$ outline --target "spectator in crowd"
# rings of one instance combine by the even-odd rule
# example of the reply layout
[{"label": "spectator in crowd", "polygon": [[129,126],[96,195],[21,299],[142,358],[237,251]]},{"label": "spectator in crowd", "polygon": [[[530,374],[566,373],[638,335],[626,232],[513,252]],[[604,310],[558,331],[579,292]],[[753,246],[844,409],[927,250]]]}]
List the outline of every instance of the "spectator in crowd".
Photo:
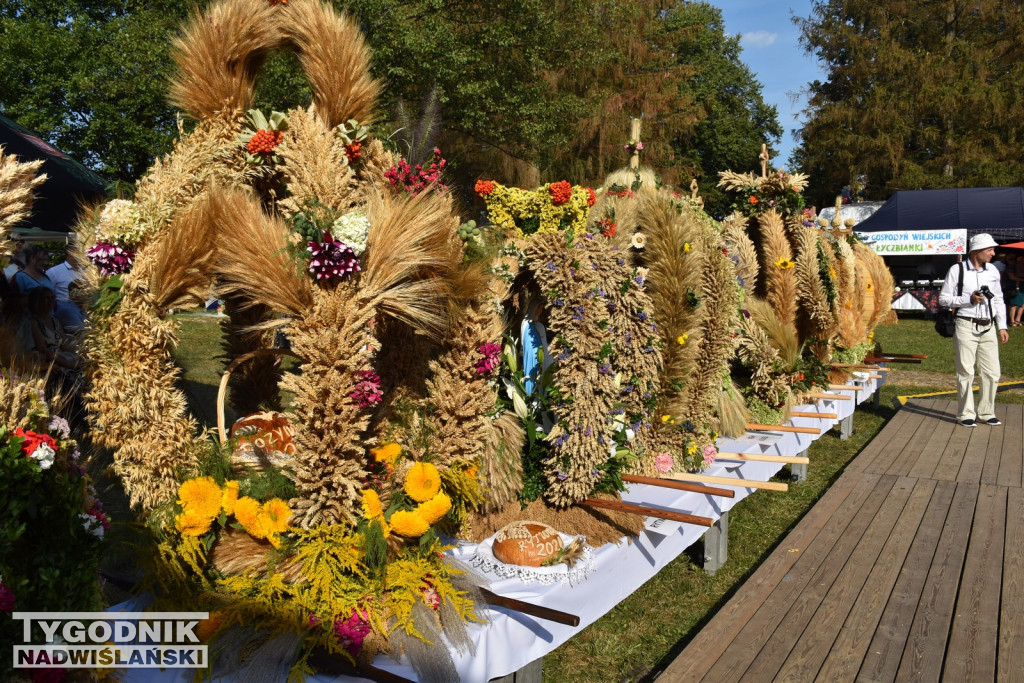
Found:
[{"label": "spectator in crowd", "polygon": [[56,304],[56,309],[54,314],[66,331],[76,333],[82,330],[85,318],[84,313],[69,295],[69,285],[83,277],[77,267],[74,252],[69,250],[63,262],[48,269],[45,274],[55,284]]},{"label": "spectator in crowd", "polygon": [[14,275],[13,283],[23,295],[27,295],[34,289],[42,287],[54,292],[56,287],[51,279],[47,277],[46,272],[49,265],[49,253],[42,247],[35,244],[29,244],[23,251],[25,267]]},{"label": "spectator in crowd", "polygon": [[13,253],[9,263],[3,270],[6,281],[11,282],[15,274],[25,266],[22,252],[24,245],[24,240],[20,235],[12,234],[10,240],[13,246]]}]

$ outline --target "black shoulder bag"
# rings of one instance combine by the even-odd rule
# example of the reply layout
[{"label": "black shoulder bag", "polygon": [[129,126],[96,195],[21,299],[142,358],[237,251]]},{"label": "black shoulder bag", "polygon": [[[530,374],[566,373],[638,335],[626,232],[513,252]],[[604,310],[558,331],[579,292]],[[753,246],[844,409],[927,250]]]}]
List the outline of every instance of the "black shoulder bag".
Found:
[{"label": "black shoulder bag", "polygon": [[[936,332],[943,337],[952,338],[955,334],[955,314],[958,309],[946,309],[944,308],[939,310],[936,317],[935,328]],[[962,296],[963,289],[964,267],[962,261],[959,265],[959,275],[957,287],[957,297]]]}]

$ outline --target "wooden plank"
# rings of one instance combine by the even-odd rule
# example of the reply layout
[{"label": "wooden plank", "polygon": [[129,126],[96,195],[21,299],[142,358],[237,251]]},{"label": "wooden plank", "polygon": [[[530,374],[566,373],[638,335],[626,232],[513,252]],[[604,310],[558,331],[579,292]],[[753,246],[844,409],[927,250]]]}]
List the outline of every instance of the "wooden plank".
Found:
[{"label": "wooden plank", "polygon": [[1002,446],[1011,442],[1005,440],[1009,425],[1014,421],[1019,425],[1021,421],[1021,410],[1022,406],[1016,405],[996,404],[996,414],[1005,424],[1001,427],[993,430],[989,441],[989,445],[982,468],[979,482],[985,484],[998,484],[998,476],[1001,462],[1003,457]]},{"label": "wooden plank", "polygon": [[873,466],[877,458],[885,454],[883,460],[886,464],[881,468],[883,472],[887,469],[890,455],[892,449],[901,449],[912,437],[925,421],[923,415],[904,408],[899,410],[896,414],[883,429],[856,457],[847,467],[845,471],[856,472],[878,472],[878,468]]},{"label": "wooden plank", "polygon": [[[848,560],[854,548],[895,482],[895,477],[879,477],[862,504],[845,524],[839,519],[827,535],[820,534],[793,567],[785,581],[779,583],[771,594],[749,619],[732,641],[729,647],[707,673],[707,681],[733,680],[747,675],[749,667],[757,663],[762,648],[781,624],[790,618],[794,604],[805,590],[812,590],[817,582],[827,581],[831,585],[831,579],[823,574],[820,567],[827,562],[830,569],[836,567],[836,563]],[[766,680],[755,676],[750,680]],[[870,475],[863,475],[866,481]]]},{"label": "wooden plank", "polygon": [[761,649],[756,659],[745,671],[744,677],[756,681],[783,680],[809,680],[814,677],[863,584],[905,507],[914,487],[914,480],[903,478],[897,480],[859,538],[852,534],[850,529],[825,560],[792,605],[784,620]]},{"label": "wooden plank", "polygon": [[981,485],[949,639],[943,677],[950,681],[990,681],[995,679],[998,632],[997,620],[993,618],[999,611],[1006,512],[1007,488],[990,485]]},{"label": "wooden plank", "polygon": [[935,529],[940,529],[953,491],[953,486],[947,483],[948,495],[936,500],[936,480],[918,480],[901,517],[864,584],[856,601],[828,651],[820,653],[824,661],[816,676],[818,680],[853,681],[864,659],[884,609],[912,549],[915,540],[923,525],[931,523]]},{"label": "wooden plank", "polygon": [[788,456],[764,454],[755,454],[727,453],[719,452],[714,461],[737,461],[768,462],[798,464],[809,464],[809,457],[801,456]]},{"label": "wooden plank", "polygon": [[[1002,443],[1002,429],[979,425],[973,429],[958,469],[951,478],[959,482],[980,484],[981,476],[987,454],[992,450],[999,451]],[[939,463],[941,467],[945,463]]]},{"label": "wooden plank", "polygon": [[[874,475],[852,476],[844,474],[822,497],[772,553],[741,586],[734,596],[715,615],[659,677],[659,682],[668,683],[700,680],[719,658],[733,639],[779,583],[783,581],[796,563],[809,555],[827,552],[828,538],[834,542],[863,504],[880,477]],[[809,551],[813,543],[816,551]]]},{"label": "wooden plank", "polygon": [[726,476],[708,475],[693,473],[673,473],[666,476],[665,478],[682,481],[737,486],[746,488],[772,490],[777,491],[788,491],[788,485],[782,482],[763,481],[751,480]]},{"label": "wooden plank", "polygon": [[[957,486],[951,482],[937,482],[928,510],[915,538],[892,591],[887,600],[861,666],[857,681],[887,682],[894,680],[937,546],[940,542]],[[957,501],[962,508],[968,506],[973,510],[973,500],[964,494]],[[969,487],[964,487],[965,494]]]},{"label": "wooden plank", "polygon": [[777,432],[798,433],[820,435],[823,430],[813,427],[800,427],[789,425],[770,425],[755,423],[747,423],[744,428],[748,431],[758,431]]},{"label": "wooden plank", "polygon": [[[1002,451],[1002,456],[997,483],[1005,486],[1022,487],[1022,466],[1024,459],[1024,420],[1020,417],[1021,413],[1015,413],[1011,410],[1009,418],[1001,428],[1007,431],[1003,438],[1005,446]],[[1011,406],[1010,408],[1021,408],[1021,406]]]},{"label": "wooden plank", "polygon": [[[931,474],[932,478],[944,480],[955,480],[965,457],[970,443],[973,439],[977,443],[980,439],[985,438],[987,446],[988,427],[977,426],[973,428],[968,428],[956,426],[945,446],[939,446],[940,453],[935,463],[935,467]],[[978,431],[984,428],[985,432]]]},{"label": "wooden plank", "polygon": [[1003,575],[999,622],[999,640],[997,670],[997,681],[1004,683],[1020,680],[1020,675],[1024,668],[1024,610],[1020,609],[1024,602],[1024,488],[1009,488],[1008,494],[1004,548]]},{"label": "wooden plank", "polygon": [[944,526],[943,533],[931,565],[896,676],[900,680],[939,680],[942,669],[950,623],[968,542],[979,486],[958,483],[952,508]]},{"label": "wooden plank", "polygon": [[[969,438],[970,428],[958,426],[954,420],[933,421],[934,427],[930,436],[917,439],[911,444],[910,452],[900,463],[900,472],[912,477],[932,477],[939,460],[951,440],[955,438],[962,438],[964,446]],[[958,437],[955,432],[960,432]]]}]

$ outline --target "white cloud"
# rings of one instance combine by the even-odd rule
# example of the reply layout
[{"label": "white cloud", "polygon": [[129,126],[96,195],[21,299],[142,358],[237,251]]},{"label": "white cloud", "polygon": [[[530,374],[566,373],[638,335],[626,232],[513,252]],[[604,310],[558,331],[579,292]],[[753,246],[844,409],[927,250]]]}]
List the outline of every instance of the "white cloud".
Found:
[{"label": "white cloud", "polygon": [[779,35],[777,33],[760,30],[744,33],[742,37],[743,46],[752,47],[768,47],[774,44]]}]

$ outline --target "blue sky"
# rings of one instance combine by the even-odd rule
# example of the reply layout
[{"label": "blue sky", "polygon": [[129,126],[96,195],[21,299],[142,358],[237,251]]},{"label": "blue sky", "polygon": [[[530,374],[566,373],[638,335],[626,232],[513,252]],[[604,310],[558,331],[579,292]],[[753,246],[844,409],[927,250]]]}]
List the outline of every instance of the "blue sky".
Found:
[{"label": "blue sky", "polygon": [[763,99],[777,107],[780,122],[785,130],[780,146],[781,152],[772,162],[774,166],[784,166],[795,143],[790,132],[799,125],[797,117],[806,105],[806,98],[801,92],[809,82],[823,75],[814,59],[803,52],[799,45],[799,30],[791,21],[792,16],[806,17],[810,15],[811,0],[717,0],[723,15],[726,34],[741,34],[743,50],[741,57],[762,84]]}]

